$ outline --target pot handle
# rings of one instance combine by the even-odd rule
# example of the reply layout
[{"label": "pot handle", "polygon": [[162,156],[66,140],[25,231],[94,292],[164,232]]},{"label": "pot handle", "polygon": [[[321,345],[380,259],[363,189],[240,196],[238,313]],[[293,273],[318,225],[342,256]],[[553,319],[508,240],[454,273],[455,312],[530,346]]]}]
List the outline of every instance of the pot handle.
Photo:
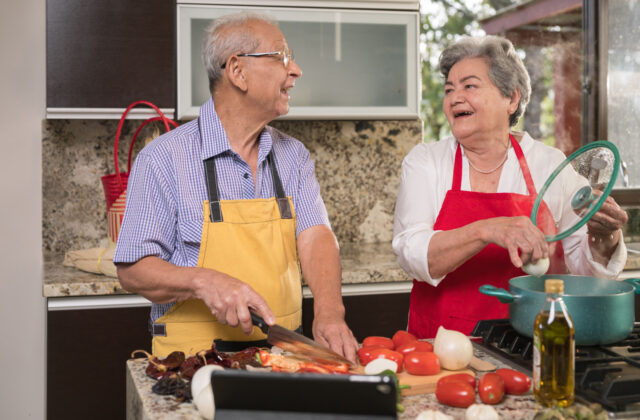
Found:
[{"label": "pot handle", "polygon": [[479,291],[484,294],[491,296],[497,297],[500,302],[505,303],[511,303],[515,301],[515,297],[507,290],[490,285],[484,285],[479,287]]},{"label": "pot handle", "polygon": [[635,294],[640,294],[640,279],[636,278],[628,278],[630,279],[625,279],[624,281],[632,285],[635,289]]}]

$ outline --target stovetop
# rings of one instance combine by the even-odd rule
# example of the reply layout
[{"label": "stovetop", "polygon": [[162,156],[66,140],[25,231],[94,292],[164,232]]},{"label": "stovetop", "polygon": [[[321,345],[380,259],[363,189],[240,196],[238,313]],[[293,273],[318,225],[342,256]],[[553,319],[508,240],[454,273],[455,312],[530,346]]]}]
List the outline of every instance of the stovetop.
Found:
[{"label": "stovetop", "polygon": [[[635,322],[633,332],[624,340],[615,344],[595,346],[576,346],[575,366],[576,398],[585,402],[597,402],[610,412],[612,418],[640,418],[640,322]],[[521,335],[512,328],[508,319],[479,321],[471,335],[479,338],[474,340],[475,344],[489,353],[531,374],[532,362],[532,339]]]}]

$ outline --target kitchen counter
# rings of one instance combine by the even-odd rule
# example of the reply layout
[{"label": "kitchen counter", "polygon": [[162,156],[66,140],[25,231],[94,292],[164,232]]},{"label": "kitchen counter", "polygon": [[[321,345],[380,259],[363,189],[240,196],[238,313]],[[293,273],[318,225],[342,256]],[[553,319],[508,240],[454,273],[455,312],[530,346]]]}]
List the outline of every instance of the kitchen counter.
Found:
[{"label": "kitchen counter", "polygon": [[[412,279],[397,265],[390,242],[380,243],[363,244],[349,243],[341,245],[340,253],[342,262],[342,281],[343,285],[408,282]],[[64,254],[44,254],[44,272],[43,295],[49,297],[93,296],[127,294],[116,278],[85,272],[78,269],[63,266],[62,262],[64,258]]]},{"label": "kitchen counter", "polygon": [[[135,359],[127,361],[127,419],[153,420],[175,420],[179,419],[192,420],[199,420],[200,416],[192,403],[180,403],[173,397],[154,394],[151,389],[156,380],[147,377],[144,371],[147,365],[146,359]],[[422,394],[424,395],[406,396],[401,399],[406,410],[398,416],[398,420],[413,420],[422,411],[430,409],[437,410],[452,416],[457,420],[464,420],[465,409],[450,407],[439,404],[436,399],[435,394]],[[507,395],[500,404],[494,406],[502,419],[507,420],[532,419],[537,411],[531,392],[527,394],[519,396]],[[475,355],[480,358],[491,362],[500,367],[510,367],[478,349],[475,349]],[[477,398],[477,404],[481,401]]]}]

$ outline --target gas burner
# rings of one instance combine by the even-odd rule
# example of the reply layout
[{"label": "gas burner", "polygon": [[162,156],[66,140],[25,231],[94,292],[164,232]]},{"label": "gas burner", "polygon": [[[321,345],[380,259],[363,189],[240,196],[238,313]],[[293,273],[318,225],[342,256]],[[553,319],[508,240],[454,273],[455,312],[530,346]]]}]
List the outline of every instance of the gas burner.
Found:
[{"label": "gas burner", "polygon": [[[640,322],[635,322],[633,331],[625,340],[609,345],[576,347],[576,397],[587,402],[597,402],[614,414],[614,418],[627,418],[640,416]],[[508,319],[480,320],[472,333],[474,345],[513,366],[531,374],[532,362],[532,339],[521,335],[511,326]]]}]

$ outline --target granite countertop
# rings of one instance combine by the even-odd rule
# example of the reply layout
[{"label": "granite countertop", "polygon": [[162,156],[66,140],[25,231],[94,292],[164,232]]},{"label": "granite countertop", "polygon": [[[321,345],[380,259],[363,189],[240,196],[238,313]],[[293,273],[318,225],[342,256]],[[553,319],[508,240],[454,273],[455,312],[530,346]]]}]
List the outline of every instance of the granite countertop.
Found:
[{"label": "granite countertop", "polygon": [[[397,264],[390,243],[380,243],[358,244],[352,243],[342,244],[340,251],[342,266],[342,284],[359,284],[397,282],[406,282],[412,280]],[[90,296],[128,294],[120,284],[117,278],[85,272],[75,268],[62,266],[64,255],[52,253],[44,255],[44,271],[43,296],[50,297]]]},{"label": "granite countertop", "polygon": [[[147,365],[146,359],[127,360],[127,418],[132,419],[177,420],[175,419],[196,420],[201,419],[193,403],[180,403],[173,397],[154,394],[151,389],[156,380],[146,376],[144,371]],[[437,402],[435,394],[426,394],[402,397],[402,403],[406,410],[398,416],[398,420],[413,420],[422,411],[431,409],[440,411],[451,416],[456,420],[463,420],[465,416],[465,409],[446,406]],[[536,406],[531,392],[518,396],[506,395],[502,402],[494,406],[501,419],[509,420],[532,419],[536,412]],[[493,363],[498,367],[511,367],[476,348],[475,355],[482,359]],[[479,396],[476,402],[480,403]]]}]

